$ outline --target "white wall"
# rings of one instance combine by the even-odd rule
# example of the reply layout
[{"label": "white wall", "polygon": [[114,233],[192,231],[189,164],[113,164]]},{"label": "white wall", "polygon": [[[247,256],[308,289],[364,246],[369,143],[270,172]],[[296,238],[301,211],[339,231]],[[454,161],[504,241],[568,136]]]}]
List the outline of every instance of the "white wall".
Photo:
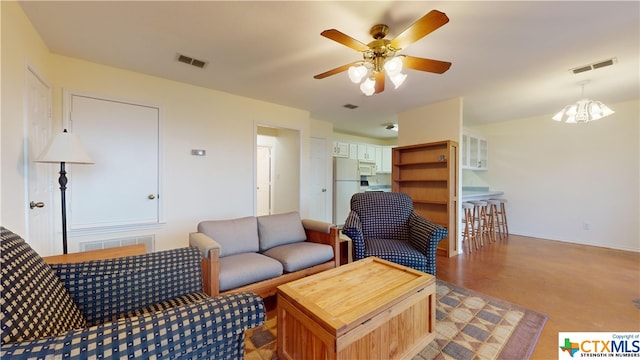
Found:
[{"label": "white wall", "polygon": [[640,251],[640,151],[639,100],[609,105],[616,113],[598,121],[574,125],[556,122],[550,119],[552,114],[524,119],[473,127],[472,129],[488,137],[489,145],[489,172],[473,172],[475,182],[488,184],[495,189],[503,190],[508,201],[509,228],[512,233],[548,239],[635,251]]},{"label": "white wall", "polygon": [[[53,115],[54,129],[62,129],[62,89],[72,89],[122,99],[157,105],[162,108],[163,158],[164,177],[161,198],[165,207],[165,224],[156,229],[138,230],[115,234],[87,235],[81,240],[114,238],[124,236],[138,236],[152,233],[156,234],[156,250],[186,246],[189,231],[194,231],[198,221],[250,215],[254,214],[254,177],[255,125],[262,124],[298,130],[300,134],[301,191],[300,204],[302,216],[308,211],[309,157],[309,139],[312,134],[309,112],[159,78],[49,53],[16,2],[2,2],[2,164],[2,216],[0,223],[23,236],[26,231],[25,189],[23,171],[23,104],[25,63],[33,63],[53,86]],[[190,149],[206,149],[207,157],[190,156]],[[71,236],[69,250],[76,251],[78,239]],[[126,186],[128,181],[136,181],[123,174],[121,186]],[[54,211],[53,222],[59,222],[58,211]],[[315,120],[315,128],[327,129]]]}]

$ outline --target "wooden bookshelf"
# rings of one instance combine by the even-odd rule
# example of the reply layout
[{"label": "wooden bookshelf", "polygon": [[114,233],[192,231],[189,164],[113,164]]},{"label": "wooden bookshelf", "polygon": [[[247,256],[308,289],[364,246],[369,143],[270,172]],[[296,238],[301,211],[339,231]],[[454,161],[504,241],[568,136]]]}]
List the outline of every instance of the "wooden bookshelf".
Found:
[{"label": "wooden bookshelf", "polygon": [[449,236],[440,242],[438,248],[438,255],[450,257],[458,254],[457,236],[458,232],[458,192],[457,164],[458,160],[458,143],[454,141],[441,141],[437,142],[414,145],[393,148],[392,159],[392,191],[406,193],[412,198],[415,211],[427,219],[447,228]]}]

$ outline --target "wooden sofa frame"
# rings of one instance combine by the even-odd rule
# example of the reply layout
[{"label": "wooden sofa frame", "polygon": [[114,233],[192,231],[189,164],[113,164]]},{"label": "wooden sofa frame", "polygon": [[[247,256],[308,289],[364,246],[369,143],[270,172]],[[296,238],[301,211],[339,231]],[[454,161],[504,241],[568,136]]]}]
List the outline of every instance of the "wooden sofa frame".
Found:
[{"label": "wooden sofa frame", "polygon": [[333,248],[334,256],[332,260],[312,267],[289,273],[284,273],[277,277],[261,281],[222,292],[219,291],[219,249],[210,249],[208,258],[202,258],[202,268],[204,287],[205,293],[212,297],[225,294],[248,291],[253,292],[264,298],[275,295],[278,286],[291,281],[298,279],[336,267],[340,265],[340,249],[339,230],[336,226],[332,226],[327,233],[322,232],[310,229],[305,229],[307,241],[316,243],[329,245]]}]

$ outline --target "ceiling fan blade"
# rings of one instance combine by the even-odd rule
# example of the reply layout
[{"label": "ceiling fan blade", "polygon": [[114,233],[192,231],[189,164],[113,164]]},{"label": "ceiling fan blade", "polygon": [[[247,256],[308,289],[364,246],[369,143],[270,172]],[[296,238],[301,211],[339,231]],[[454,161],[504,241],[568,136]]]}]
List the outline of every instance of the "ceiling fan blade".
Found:
[{"label": "ceiling fan blade", "polygon": [[406,68],[410,68],[416,70],[430,72],[434,73],[441,74],[447,71],[451,67],[451,62],[447,62],[436,60],[415,57],[409,56],[403,56],[403,66]]},{"label": "ceiling fan blade", "polygon": [[397,50],[403,49],[447,23],[450,19],[443,13],[436,10],[432,10],[405,30],[391,41],[390,46]]},{"label": "ceiling fan blade", "polygon": [[335,74],[345,71],[349,69],[349,67],[358,65],[362,62],[360,61],[356,61],[358,62],[349,63],[325,72],[314,76],[315,79],[322,79]]},{"label": "ceiling fan blade", "polygon": [[381,71],[382,72],[379,72],[375,73],[375,94],[380,93],[384,91],[385,85],[385,73]]},{"label": "ceiling fan blade", "polygon": [[330,29],[322,32],[321,35],[344,45],[358,51],[365,51],[369,49],[369,47],[363,43],[359,41],[354,39],[347,35],[335,29]]}]

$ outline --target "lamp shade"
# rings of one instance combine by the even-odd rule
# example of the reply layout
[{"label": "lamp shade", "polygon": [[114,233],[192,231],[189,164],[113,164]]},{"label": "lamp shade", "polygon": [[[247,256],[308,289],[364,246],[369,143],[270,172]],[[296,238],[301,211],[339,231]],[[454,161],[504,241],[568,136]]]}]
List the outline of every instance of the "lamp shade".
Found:
[{"label": "lamp shade", "polygon": [[86,151],[76,134],[70,133],[65,130],[62,132],[57,134],[51,141],[40,155],[35,161],[43,163],[59,163],[63,162],[67,163],[88,164],[92,164],[94,163]]}]

